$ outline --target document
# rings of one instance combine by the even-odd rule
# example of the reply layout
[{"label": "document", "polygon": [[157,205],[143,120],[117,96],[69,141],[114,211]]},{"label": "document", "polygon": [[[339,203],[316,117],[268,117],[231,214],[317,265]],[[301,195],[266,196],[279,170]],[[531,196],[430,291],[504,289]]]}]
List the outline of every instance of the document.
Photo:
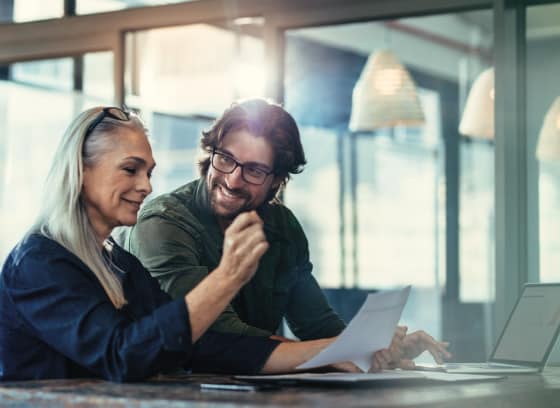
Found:
[{"label": "document", "polygon": [[307,369],[345,361],[351,361],[364,371],[368,371],[371,365],[372,356],[374,352],[389,346],[410,292],[410,285],[402,289],[384,291],[368,295],[366,300],[357,314],[333,343],[307,362],[297,367],[299,369]]},{"label": "document", "polygon": [[236,375],[235,379],[251,382],[277,383],[279,384],[304,383],[326,384],[330,385],[343,384],[354,384],[375,382],[418,381],[449,382],[488,381],[493,381],[505,378],[505,376],[485,375],[454,374],[431,372],[424,372],[400,370],[384,370],[380,372],[372,373],[361,373],[357,374],[351,373],[306,373],[274,375],[259,375],[255,376],[247,375]]}]

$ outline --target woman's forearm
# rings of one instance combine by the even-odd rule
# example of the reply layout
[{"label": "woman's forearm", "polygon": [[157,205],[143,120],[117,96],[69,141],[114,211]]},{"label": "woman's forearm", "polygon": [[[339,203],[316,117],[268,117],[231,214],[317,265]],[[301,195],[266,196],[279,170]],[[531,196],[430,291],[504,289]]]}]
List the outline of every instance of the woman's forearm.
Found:
[{"label": "woman's forearm", "polygon": [[185,296],[185,302],[189,312],[192,342],[196,342],[212,324],[225,309],[232,299],[242,286],[244,282],[216,269],[204,279],[193,289]]},{"label": "woman's forearm", "polygon": [[334,341],[336,337],[331,338],[298,342],[284,342],[277,346],[276,348],[269,357],[262,370],[262,373],[277,373],[293,371],[301,364],[309,360]]}]

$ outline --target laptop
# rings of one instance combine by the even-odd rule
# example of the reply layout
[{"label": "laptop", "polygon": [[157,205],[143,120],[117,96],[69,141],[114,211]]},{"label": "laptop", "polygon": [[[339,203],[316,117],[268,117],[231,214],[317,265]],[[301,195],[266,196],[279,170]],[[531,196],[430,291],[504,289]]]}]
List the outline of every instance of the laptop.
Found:
[{"label": "laptop", "polygon": [[439,366],[417,366],[421,370],[440,369],[449,373],[476,374],[495,374],[536,373],[542,371],[557,340],[560,330],[560,283],[552,284],[526,284],[511,313],[487,362],[483,363],[449,363]]}]

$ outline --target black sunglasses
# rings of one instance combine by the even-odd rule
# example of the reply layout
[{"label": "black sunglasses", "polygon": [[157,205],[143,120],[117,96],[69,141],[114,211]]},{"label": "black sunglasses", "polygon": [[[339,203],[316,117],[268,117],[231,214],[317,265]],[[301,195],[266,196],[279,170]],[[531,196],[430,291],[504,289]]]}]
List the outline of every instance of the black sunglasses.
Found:
[{"label": "black sunglasses", "polygon": [[87,129],[85,135],[86,138],[92,133],[96,126],[100,123],[107,117],[122,121],[126,121],[130,120],[131,113],[120,108],[116,107],[105,107],[99,114],[90,124]]}]

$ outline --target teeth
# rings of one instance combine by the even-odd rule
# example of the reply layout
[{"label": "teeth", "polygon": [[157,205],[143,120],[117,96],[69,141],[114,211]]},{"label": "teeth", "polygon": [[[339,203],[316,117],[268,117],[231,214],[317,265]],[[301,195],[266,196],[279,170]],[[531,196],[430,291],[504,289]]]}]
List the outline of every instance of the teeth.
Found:
[{"label": "teeth", "polygon": [[230,192],[227,188],[223,187],[221,189],[224,195],[225,195],[231,198],[238,198],[238,196],[237,195]]}]

